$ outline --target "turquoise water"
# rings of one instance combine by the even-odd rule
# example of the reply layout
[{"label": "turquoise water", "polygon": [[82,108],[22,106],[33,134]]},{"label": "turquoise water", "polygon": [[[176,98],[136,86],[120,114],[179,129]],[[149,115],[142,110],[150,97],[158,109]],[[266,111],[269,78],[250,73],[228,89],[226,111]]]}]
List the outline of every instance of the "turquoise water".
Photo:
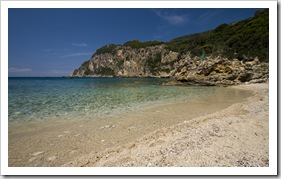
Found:
[{"label": "turquoise water", "polygon": [[166,102],[185,101],[216,93],[218,89],[217,87],[205,87],[195,86],[191,87],[169,86],[160,86],[166,79],[140,78],[75,78],[71,79],[65,78],[20,78],[10,77],[8,81],[8,115],[9,122],[56,119],[57,120],[67,119],[94,120],[113,115],[129,112],[149,105]]}]

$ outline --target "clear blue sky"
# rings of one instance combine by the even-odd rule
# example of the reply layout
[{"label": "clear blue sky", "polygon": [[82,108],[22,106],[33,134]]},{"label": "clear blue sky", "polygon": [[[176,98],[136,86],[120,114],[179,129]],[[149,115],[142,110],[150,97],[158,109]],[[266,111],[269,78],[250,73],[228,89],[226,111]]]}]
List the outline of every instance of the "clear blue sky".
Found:
[{"label": "clear blue sky", "polygon": [[141,41],[155,40],[162,41],[168,41],[174,38],[181,36],[204,31],[212,29],[223,23],[229,23],[251,17],[257,9],[250,8],[238,9],[226,9],[222,8],[214,9],[196,9],[192,8],[172,9],[46,9],[12,9],[10,8],[8,12],[8,51],[9,76],[66,76],[70,74],[85,61],[90,59],[95,50],[108,43],[121,44],[127,41],[137,39]]}]

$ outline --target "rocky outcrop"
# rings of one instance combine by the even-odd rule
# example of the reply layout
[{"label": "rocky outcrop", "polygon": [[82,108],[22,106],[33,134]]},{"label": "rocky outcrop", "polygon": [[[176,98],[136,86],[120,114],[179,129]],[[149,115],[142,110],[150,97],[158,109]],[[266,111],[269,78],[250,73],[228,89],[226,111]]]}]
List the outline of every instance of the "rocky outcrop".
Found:
[{"label": "rocky outcrop", "polygon": [[117,46],[114,53],[107,53],[95,55],[88,61],[84,62],[81,67],[75,70],[74,71],[71,76],[74,77],[171,77],[171,72],[174,68],[173,63],[177,58],[177,53],[175,52],[165,50],[165,45],[157,45],[148,47],[136,49],[129,47],[121,46]]},{"label": "rocky outcrop", "polygon": [[201,59],[197,57],[192,59],[188,53],[176,66],[176,70],[171,80],[164,85],[172,85],[176,84],[187,85],[193,84],[191,85],[226,86],[235,85],[243,83],[256,83],[267,82],[269,77],[268,76],[269,72],[268,63],[260,62],[258,58],[251,58],[246,61],[241,61],[237,59],[229,60],[225,58],[219,57],[212,58],[208,57],[205,59]]},{"label": "rocky outcrop", "polygon": [[234,59],[230,60],[219,56],[202,58],[195,56],[196,57],[191,57],[190,53],[182,54],[165,49],[165,45],[157,45],[157,46],[135,49],[128,47],[118,46],[114,54],[110,53],[95,55],[90,60],[85,62],[81,67],[73,72],[72,77],[160,77],[168,77],[172,79],[163,85],[191,85],[226,86],[235,85],[247,82],[254,83],[267,82],[269,72],[268,63],[260,62],[258,58],[243,58],[243,60]]}]

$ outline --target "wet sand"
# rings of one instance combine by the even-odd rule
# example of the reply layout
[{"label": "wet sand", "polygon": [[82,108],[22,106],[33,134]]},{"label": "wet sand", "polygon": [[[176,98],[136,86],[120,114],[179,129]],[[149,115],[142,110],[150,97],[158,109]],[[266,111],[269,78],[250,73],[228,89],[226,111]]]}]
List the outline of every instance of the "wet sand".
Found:
[{"label": "wet sand", "polygon": [[[210,96],[200,101],[184,102],[156,105],[145,108],[122,115],[97,121],[76,120],[71,122],[67,121],[30,122],[29,125],[14,124],[9,126],[9,166],[268,166],[268,84],[257,84],[234,87],[230,94],[217,94],[217,96]],[[254,91],[254,96],[248,97],[253,93],[248,90]]]}]

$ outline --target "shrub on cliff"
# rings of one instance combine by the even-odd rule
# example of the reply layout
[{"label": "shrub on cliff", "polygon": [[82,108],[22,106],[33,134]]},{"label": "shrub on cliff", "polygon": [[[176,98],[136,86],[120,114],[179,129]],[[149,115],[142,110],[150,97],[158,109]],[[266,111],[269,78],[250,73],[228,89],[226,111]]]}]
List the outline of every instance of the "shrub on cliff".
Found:
[{"label": "shrub on cliff", "polygon": [[79,68],[74,70],[73,74],[76,75],[77,75],[81,72],[83,72],[84,75],[92,75],[95,73],[88,68],[89,66],[89,61],[85,61]]},{"label": "shrub on cliff", "polygon": [[146,47],[159,45],[164,43],[165,42],[154,41],[150,41],[142,42],[138,40],[134,40],[126,42],[122,45],[124,46],[133,48],[137,49],[141,48],[145,48]]},{"label": "shrub on cliff", "polygon": [[222,24],[213,30],[201,33],[193,34],[181,37],[174,39],[167,43],[167,49],[177,52],[182,53],[189,51],[192,56],[200,56],[200,53],[203,49],[207,55],[219,56],[218,55],[226,57],[230,59],[237,58],[243,56],[247,58],[259,56],[260,61],[268,62],[269,54],[269,9],[264,9],[266,10],[257,11],[253,17],[237,22],[229,24]]},{"label": "shrub on cliff", "polygon": [[161,54],[157,54],[155,57],[151,57],[147,59],[146,64],[150,72],[154,75],[156,75],[156,73],[160,71],[161,65]]},{"label": "shrub on cliff", "polygon": [[108,53],[112,53],[110,54],[115,55],[117,50],[118,45],[114,44],[110,44],[106,45],[101,47],[102,48],[97,49],[95,53],[94,53],[92,57],[95,55],[103,54]]},{"label": "shrub on cliff", "polygon": [[107,76],[115,75],[114,74],[114,72],[111,68],[107,67],[100,67],[100,68],[96,70],[96,74]]}]

